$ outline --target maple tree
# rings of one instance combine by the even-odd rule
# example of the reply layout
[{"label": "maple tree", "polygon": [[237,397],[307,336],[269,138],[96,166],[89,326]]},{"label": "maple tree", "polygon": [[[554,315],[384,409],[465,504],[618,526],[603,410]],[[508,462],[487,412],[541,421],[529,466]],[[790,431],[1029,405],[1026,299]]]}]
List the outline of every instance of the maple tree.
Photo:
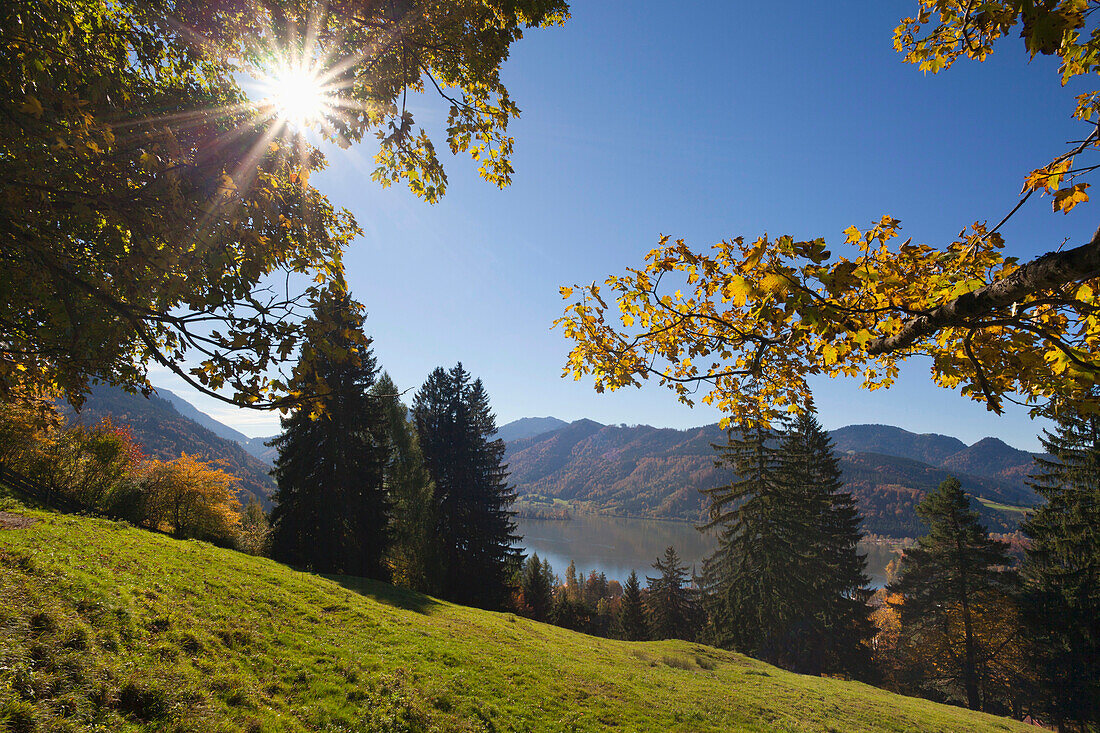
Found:
[{"label": "maple tree", "polygon": [[568,14],[564,0],[455,0],[443,4],[419,0],[398,3],[340,0],[325,3],[282,0],[123,0],[13,0],[0,4],[0,362],[0,398],[9,399],[42,387],[60,388],[78,406],[91,380],[147,390],[150,362],[166,366],[204,393],[258,407],[274,407],[294,386],[279,369],[303,340],[300,325],[324,286],[342,274],[341,251],[360,230],[349,212],[336,209],[308,180],[325,165],[325,158],[271,103],[250,101],[238,81],[251,75],[296,74],[317,96],[319,134],[345,147],[375,134],[378,145],[373,179],[384,186],[403,180],[415,194],[432,203],[445,193],[447,179],[431,138],[404,104],[409,92],[437,94],[447,109],[445,139],[450,152],[470,154],[484,179],[502,187],[510,181],[512,141],[506,128],[520,112],[500,78],[501,65],[525,28],[561,23]]},{"label": "maple tree", "polygon": [[[886,215],[866,229],[848,227],[840,255],[830,251],[824,239],[800,240],[787,236],[724,240],[705,253],[664,235],[642,265],[588,286],[561,288],[568,305],[556,324],[574,343],[564,373],[578,379],[591,374],[599,391],[637,385],[652,376],[690,405],[698,398],[730,414],[753,414],[768,422],[782,412],[805,409],[809,395],[807,379],[815,375],[861,377],[865,389],[891,386],[901,362],[915,355],[931,356],[933,381],[1001,411],[1005,400],[1021,401],[1036,410],[1053,401],[1084,411],[1098,409],[1086,388],[1100,377],[1100,232],[1087,244],[1022,263],[1004,253],[1000,226],[1034,195],[1050,194],[1054,210],[1068,213],[1088,199],[1088,176],[1100,166],[1091,157],[1100,147],[1100,90],[1078,95],[1073,117],[1089,126],[1082,140],[1025,177],[1020,200],[1000,224],[974,222],[955,241],[941,247],[897,241],[901,221]],[[1058,56],[1061,83],[1094,76],[1100,68],[1100,29],[1094,16],[1097,0],[1054,0],[1037,4],[1020,0],[919,0],[917,14],[901,21],[894,34],[895,48],[925,72],[938,73],[962,57],[984,61],[997,43],[1018,29],[1028,53]]]},{"label": "maple tree", "polygon": [[171,461],[151,461],[147,467],[143,483],[146,507],[145,522],[154,527],[167,526],[176,537],[195,537],[213,540],[230,541],[234,539],[241,523],[240,504],[233,490],[240,479],[209,463],[182,452],[179,458]]}]

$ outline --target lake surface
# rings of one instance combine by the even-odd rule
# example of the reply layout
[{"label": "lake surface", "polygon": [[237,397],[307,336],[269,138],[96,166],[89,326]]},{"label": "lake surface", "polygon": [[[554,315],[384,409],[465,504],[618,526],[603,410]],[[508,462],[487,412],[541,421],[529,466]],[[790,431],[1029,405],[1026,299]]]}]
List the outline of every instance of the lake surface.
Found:
[{"label": "lake surface", "polygon": [[[555,573],[562,577],[571,560],[575,562],[578,572],[604,572],[608,578],[624,582],[631,571],[636,571],[644,586],[646,575],[654,575],[653,564],[669,545],[674,546],[684,565],[701,571],[701,560],[715,549],[716,541],[714,535],[701,533],[689,522],[624,518],[576,513],[571,520],[551,520],[517,519],[518,532],[523,538],[518,544],[529,554],[537,553],[541,559],[549,560]],[[884,569],[893,556],[892,548],[879,545],[861,545],[861,551],[868,555],[868,574],[872,579],[871,585],[877,588],[885,584]]]}]

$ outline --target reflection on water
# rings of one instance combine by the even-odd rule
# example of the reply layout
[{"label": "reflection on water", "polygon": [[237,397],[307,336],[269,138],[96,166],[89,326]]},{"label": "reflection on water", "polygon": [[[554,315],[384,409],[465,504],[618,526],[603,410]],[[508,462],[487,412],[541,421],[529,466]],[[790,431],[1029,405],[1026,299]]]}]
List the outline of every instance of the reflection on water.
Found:
[{"label": "reflection on water", "polygon": [[[586,574],[592,570],[605,573],[609,579],[625,581],[631,570],[636,570],[644,585],[646,575],[655,573],[651,566],[670,544],[674,546],[682,560],[690,569],[701,570],[701,560],[713,551],[717,541],[713,534],[700,532],[689,522],[637,519],[580,514],[574,514],[570,521],[517,519],[518,533],[524,538],[518,543],[528,554],[537,553],[541,559],[548,559],[558,575],[562,577],[570,561],[575,562],[578,570]],[[891,548],[875,545],[860,546],[868,556],[868,573],[872,578],[872,586],[879,587],[884,584],[884,568],[892,557]]]}]

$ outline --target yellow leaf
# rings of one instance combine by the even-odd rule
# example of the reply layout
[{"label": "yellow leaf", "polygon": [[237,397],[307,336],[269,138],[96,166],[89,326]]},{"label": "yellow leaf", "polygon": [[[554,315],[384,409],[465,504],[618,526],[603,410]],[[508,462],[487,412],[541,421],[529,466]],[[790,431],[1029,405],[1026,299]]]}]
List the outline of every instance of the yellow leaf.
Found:
[{"label": "yellow leaf", "polygon": [[846,243],[856,243],[862,238],[862,234],[858,228],[853,225],[844,230],[846,237]]},{"label": "yellow leaf", "polygon": [[559,289],[563,299],[567,299],[571,297],[573,292],[573,287],[563,286]]}]

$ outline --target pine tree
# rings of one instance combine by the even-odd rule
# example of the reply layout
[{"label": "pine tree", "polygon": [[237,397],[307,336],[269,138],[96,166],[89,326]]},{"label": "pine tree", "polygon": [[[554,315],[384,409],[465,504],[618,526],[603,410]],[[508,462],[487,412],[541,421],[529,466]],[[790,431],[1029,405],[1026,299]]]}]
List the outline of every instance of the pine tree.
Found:
[{"label": "pine tree", "polygon": [[507,484],[507,470],[502,461],[505,448],[502,440],[494,439],[496,429],[487,394],[481,380],[470,381],[470,376],[459,364],[449,371],[439,368],[433,371],[413,400],[413,413],[422,453],[436,487],[436,534],[439,550],[439,586],[441,595],[453,601],[499,609],[508,599],[509,580],[518,568],[519,555],[512,545],[517,539],[510,506],[515,497],[514,489]]},{"label": "pine tree", "polygon": [[784,489],[788,497],[788,511],[797,515],[802,542],[798,573],[812,582],[812,591],[802,599],[791,599],[790,607],[802,606],[788,635],[787,666],[799,672],[814,674],[826,672],[866,677],[870,670],[870,640],[875,633],[870,613],[866,557],[858,552],[861,519],[851,493],[844,491],[840,468],[830,437],[818,422],[812,402],[809,409],[799,414],[783,434],[779,451],[779,468]]},{"label": "pine tree", "polygon": [[689,584],[687,566],[682,564],[674,547],[668,546],[663,558],[658,558],[652,567],[660,574],[656,577],[647,577],[647,593],[645,604],[650,634],[654,640],[673,639],[694,640],[697,617],[697,593]]},{"label": "pine tree", "polygon": [[717,446],[719,463],[732,467],[738,478],[731,484],[704,491],[710,500],[708,528],[718,528],[718,548],[703,563],[703,582],[708,614],[708,635],[713,643],[775,663],[780,662],[795,622],[806,617],[805,605],[813,586],[813,580],[802,573],[799,562],[804,546],[802,513],[794,511],[787,484],[781,480],[780,461],[776,436],[759,421],[745,421],[730,436],[727,446]]},{"label": "pine tree", "polygon": [[306,408],[296,409],[282,421],[283,433],[273,442],[278,451],[274,472],[278,488],[271,520],[272,555],[278,560],[304,566],[319,572],[343,573],[385,578],[384,557],[388,542],[389,503],[383,485],[383,471],[389,451],[381,403],[370,393],[378,370],[367,338],[362,332],[363,319],[358,306],[343,289],[333,288],[321,298],[307,327],[310,339],[303,348],[316,358],[307,361],[313,365],[308,373],[295,374],[298,382],[322,397],[323,412],[317,414]]},{"label": "pine tree", "polygon": [[995,660],[997,650],[984,645],[979,620],[993,616],[990,612],[1011,595],[1015,574],[1006,569],[1011,563],[1004,544],[993,540],[979,521],[957,479],[950,478],[924,497],[917,507],[917,513],[929,526],[929,532],[903,555],[898,580],[886,589],[903,597],[900,609],[901,633],[909,646],[921,648],[935,654],[932,665],[937,672],[936,678],[926,678],[926,685],[963,699],[971,709],[982,709],[982,692],[984,677]]},{"label": "pine tree", "polygon": [[525,610],[530,617],[540,621],[549,620],[553,605],[553,576],[549,562],[545,560],[540,561],[536,552],[525,563],[520,582]]},{"label": "pine tree", "polygon": [[393,584],[421,592],[434,593],[438,590],[431,585],[431,580],[439,576],[435,569],[434,533],[436,528],[435,503],[435,487],[424,461],[415,427],[408,419],[408,411],[400,399],[397,387],[388,374],[383,373],[375,385],[374,392],[381,402],[391,448],[384,472],[385,487],[392,502],[392,543],[389,553]]},{"label": "pine tree", "polygon": [[1034,639],[1043,695],[1060,729],[1073,721],[1083,730],[1100,726],[1100,416],[1065,411],[1052,415],[1057,421],[1054,433],[1045,430],[1040,442],[1051,458],[1036,457],[1037,470],[1030,485],[1047,500],[1022,527],[1031,541],[1022,571],[1024,582],[1022,609],[1030,637]]},{"label": "pine tree", "polygon": [[632,570],[624,587],[620,602],[617,620],[617,629],[619,637],[630,642],[650,639],[638,574]]}]

